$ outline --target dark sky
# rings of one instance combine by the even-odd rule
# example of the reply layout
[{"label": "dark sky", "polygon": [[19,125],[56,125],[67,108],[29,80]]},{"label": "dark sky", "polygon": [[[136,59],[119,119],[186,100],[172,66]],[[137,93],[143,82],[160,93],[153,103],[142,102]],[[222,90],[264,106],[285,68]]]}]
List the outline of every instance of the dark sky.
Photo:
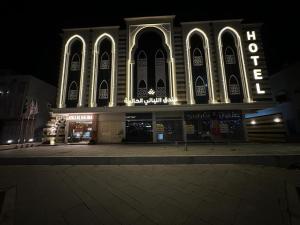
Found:
[{"label": "dark sky", "polygon": [[176,15],[176,22],[188,21],[244,18],[246,22],[264,22],[263,32],[265,52],[270,74],[274,73],[284,66],[299,60],[299,30],[295,29],[300,27],[298,22],[299,18],[298,6],[288,1],[282,1],[278,3],[267,3],[262,0],[244,1],[212,1],[191,1],[185,0],[181,2],[157,0],[147,1],[125,1],[121,4],[111,0],[85,1],[61,1],[55,2],[39,1],[42,3],[31,3],[27,1],[16,2],[10,1],[1,3],[0,21],[1,29],[0,48],[1,52],[0,69],[12,69],[18,73],[31,74],[52,84],[57,86],[61,49],[60,33],[62,28],[116,25],[124,25],[123,17],[166,15]]}]

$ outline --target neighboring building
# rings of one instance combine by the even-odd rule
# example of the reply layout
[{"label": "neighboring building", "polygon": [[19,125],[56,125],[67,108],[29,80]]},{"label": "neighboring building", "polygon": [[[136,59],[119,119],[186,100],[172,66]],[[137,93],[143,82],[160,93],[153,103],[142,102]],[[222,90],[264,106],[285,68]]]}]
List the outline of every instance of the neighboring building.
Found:
[{"label": "neighboring building", "polygon": [[281,70],[270,77],[270,83],[274,99],[275,99],[276,103],[274,107],[258,111],[256,114],[248,115],[246,116],[249,117],[265,116],[264,117],[275,115],[280,115],[285,124],[285,138],[289,141],[298,141],[299,143],[300,137],[300,81],[299,77],[300,73],[300,61],[294,64]]},{"label": "neighboring building", "polygon": [[57,88],[30,75],[11,75],[2,73],[0,77],[0,143],[15,142],[32,141],[34,141],[29,139],[41,140],[42,136],[42,130],[49,119],[49,113],[50,107],[54,105]]},{"label": "neighboring building", "polygon": [[63,30],[63,41],[59,84],[57,102],[57,108],[53,109],[53,119],[63,125],[63,131],[56,135],[67,143],[87,143],[91,141],[99,143],[138,142],[215,141],[244,141],[248,139],[244,118],[245,113],[253,112],[273,105],[271,90],[268,83],[268,77],[260,32],[261,24],[245,24],[240,20],[203,21],[182,23],[178,26],[174,25],[174,16],[161,16],[159,17],[127,18],[125,30],[117,26],[70,29]]}]

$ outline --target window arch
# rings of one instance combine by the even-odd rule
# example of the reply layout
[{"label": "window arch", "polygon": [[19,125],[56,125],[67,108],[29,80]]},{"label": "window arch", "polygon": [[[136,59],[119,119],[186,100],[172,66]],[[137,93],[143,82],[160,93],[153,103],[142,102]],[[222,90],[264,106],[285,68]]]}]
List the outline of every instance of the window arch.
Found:
[{"label": "window arch", "polygon": [[166,63],[164,54],[162,50],[160,49],[158,49],[155,54],[155,71],[156,89],[156,96],[159,97],[166,97],[166,84],[165,86],[166,80],[166,76],[165,63]]},{"label": "window arch", "polygon": [[100,70],[105,70],[110,69],[110,57],[109,55],[106,51],[102,53],[100,61]]},{"label": "window arch", "polygon": [[138,85],[137,93],[137,97],[139,98],[143,98],[147,97],[147,86],[145,81],[143,80],[141,80]]},{"label": "window arch", "polygon": [[80,57],[78,53],[76,53],[72,56],[70,70],[73,71],[79,71],[80,69]]},{"label": "window arch", "polygon": [[195,93],[197,97],[200,96],[206,96],[206,85],[204,79],[203,80],[202,76],[199,75],[196,80],[195,83]]},{"label": "window arch", "polygon": [[109,93],[109,89],[108,85],[109,86],[106,80],[104,80],[100,83],[99,88],[99,93],[98,98],[101,99],[108,99]]},{"label": "window arch", "polygon": [[134,90],[133,85],[137,86],[134,75],[135,71],[135,57],[136,59],[135,50],[136,50],[142,35],[148,31],[153,31],[159,35],[161,39],[161,43],[167,53],[168,60],[167,75],[168,73],[167,89],[169,93],[170,97],[174,98],[174,102],[171,103],[175,105],[177,101],[176,80],[176,74],[174,61],[174,57],[172,45],[173,38],[172,40],[171,33],[167,31],[170,29],[170,25],[160,24],[147,24],[143,25],[135,25],[129,26],[129,30],[130,30],[129,34],[128,49],[128,53],[129,57],[127,63],[126,89],[126,104],[129,106],[133,105],[131,101],[134,96]]},{"label": "window arch", "polygon": [[[108,105],[109,107],[116,106],[116,73],[115,69],[116,61],[115,57],[116,51],[116,44],[114,38],[108,33],[103,33],[98,36],[94,43],[93,52],[93,59],[92,76],[90,80],[90,93],[89,106],[92,107]],[[102,80],[106,80],[109,92],[108,95],[108,99],[99,99],[100,84],[98,83]],[[104,47],[108,45],[110,47]],[[107,100],[103,102],[102,100]]]},{"label": "window arch", "polygon": [[69,86],[68,93],[68,100],[69,100],[73,101],[78,99],[78,85],[76,81],[72,81]]},{"label": "window arch", "polygon": [[63,62],[62,66],[62,70],[60,82],[60,90],[58,100],[58,108],[62,108],[66,106],[66,100],[68,100],[68,91],[69,73],[73,71],[71,71],[69,66],[72,58],[70,58],[71,53],[71,49],[73,45],[76,41],[80,42],[82,46],[80,51],[81,55],[80,70],[79,79],[78,84],[79,82],[79,89],[78,102],[77,106],[79,107],[82,106],[83,102],[83,86],[85,67],[84,69],[85,62],[86,44],[84,40],[80,35],[76,34],[69,38],[65,44],[64,49]]},{"label": "window arch", "polygon": [[199,48],[195,48],[193,51],[193,66],[203,66],[204,64],[203,56],[201,50]]},{"label": "window arch", "polygon": [[[231,27],[225,27],[221,29],[218,35],[218,44],[221,69],[222,80],[223,96],[224,96],[223,100],[225,103],[229,103],[233,100],[236,102],[244,102],[251,103],[252,99],[249,86],[249,83],[246,70],[243,50],[241,38],[239,34],[236,30]],[[240,92],[239,96],[239,100],[235,99],[230,99],[229,96],[231,92],[229,89],[229,82],[231,73],[232,75],[234,73],[240,87],[239,92]],[[235,57],[235,61],[236,65],[232,66],[226,62],[232,62],[232,60],[226,61],[226,54],[231,51],[225,47],[231,47],[233,51]],[[226,38],[228,43],[228,35],[232,40],[230,44],[225,44],[223,43]],[[228,82],[227,84],[226,79]]]},{"label": "window arch", "polygon": [[236,76],[232,74],[229,79],[229,94],[232,95],[238,95],[242,94],[240,92],[240,87],[239,82]]},{"label": "window arch", "polygon": [[142,50],[138,53],[137,58],[137,96],[138,98],[142,98],[147,97],[147,81],[148,71],[147,55],[145,51],[143,50]]},{"label": "window arch", "polygon": [[236,64],[236,59],[234,51],[232,47],[228,46],[227,46],[225,50],[225,63],[228,64]]},{"label": "window arch", "polygon": [[[211,53],[209,40],[205,32],[198,28],[194,28],[189,31],[185,39],[187,64],[186,63],[188,76],[187,95],[188,99],[187,99],[190,104],[213,103],[213,104],[217,102],[215,96],[213,76],[212,68],[211,63]],[[205,82],[207,90],[206,91],[206,98],[200,98],[195,96],[196,92],[195,87],[195,83],[198,74],[203,74],[202,78]],[[193,43],[193,39],[199,41]]]}]

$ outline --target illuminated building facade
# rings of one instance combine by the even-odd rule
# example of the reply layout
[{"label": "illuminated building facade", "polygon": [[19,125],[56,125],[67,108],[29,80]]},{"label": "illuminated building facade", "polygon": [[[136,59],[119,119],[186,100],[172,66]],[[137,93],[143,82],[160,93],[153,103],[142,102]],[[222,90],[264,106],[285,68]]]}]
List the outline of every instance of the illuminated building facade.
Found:
[{"label": "illuminated building facade", "polygon": [[64,130],[60,135],[60,140],[68,143],[93,141],[99,143],[139,142],[210,141],[247,141],[247,132],[244,120],[244,114],[272,106],[272,96],[268,83],[268,79],[260,32],[261,24],[245,24],[240,20],[205,21],[174,24],[174,16],[161,16],[159,17],[126,18],[126,28],[115,27],[103,27],[72,29],[66,29],[63,33],[63,44],[57,102],[57,108],[53,109],[53,118],[64,122]]}]

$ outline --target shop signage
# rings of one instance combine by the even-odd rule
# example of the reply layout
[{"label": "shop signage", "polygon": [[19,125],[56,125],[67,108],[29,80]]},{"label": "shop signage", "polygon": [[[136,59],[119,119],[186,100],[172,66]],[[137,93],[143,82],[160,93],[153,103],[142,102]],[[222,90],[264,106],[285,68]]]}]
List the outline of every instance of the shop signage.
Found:
[{"label": "shop signage", "polygon": [[254,80],[256,81],[255,86],[256,84],[256,90],[257,94],[265,94],[265,90],[263,90],[261,89],[261,85],[259,81],[263,79],[262,69],[260,68],[259,61],[259,55],[257,55],[259,48],[256,42],[256,35],[255,31],[247,31],[247,39],[248,41],[252,41],[248,46],[248,50],[250,53],[251,54],[250,59],[252,60],[254,67],[253,72]]},{"label": "shop signage", "polygon": [[76,115],[70,115],[68,116],[68,120],[82,121],[83,120],[92,120],[93,118],[93,116],[91,115],[84,115],[78,114]]},{"label": "shop signage", "polygon": [[152,104],[156,105],[155,104],[165,103],[164,104],[170,103],[174,103],[178,100],[177,99],[172,97],[173,98],[169,98],[165,97],[166,98],[153,98],[145,99],[141,98],[137,99],[133,98],[132,100],[127,100],[129,99],[125,98],[124,103],[129,104],[143,104],[145,105]]}]

